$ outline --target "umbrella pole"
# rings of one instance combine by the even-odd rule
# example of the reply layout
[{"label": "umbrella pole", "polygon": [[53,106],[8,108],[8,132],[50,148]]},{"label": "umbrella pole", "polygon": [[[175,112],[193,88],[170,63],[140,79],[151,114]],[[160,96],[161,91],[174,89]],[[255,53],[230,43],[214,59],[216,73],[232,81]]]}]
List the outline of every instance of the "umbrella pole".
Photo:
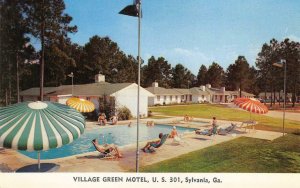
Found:
[{"label": "umbrella pole", "polygon": [[38,171],[40,171],[40,151],[38,151]]}]

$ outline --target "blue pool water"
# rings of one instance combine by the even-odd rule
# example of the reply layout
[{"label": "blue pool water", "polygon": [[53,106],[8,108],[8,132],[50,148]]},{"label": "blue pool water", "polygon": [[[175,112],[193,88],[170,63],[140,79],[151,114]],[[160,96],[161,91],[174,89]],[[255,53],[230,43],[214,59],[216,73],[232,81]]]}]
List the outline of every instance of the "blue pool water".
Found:
[{"label": "blue pool water", "polygon": [[[93,151],[95,151],[95,149],[91,142],[93,139],[97,138],[100,144],[107,143],[111,144],[112,143],[121,146],[136,143],[136,126],[129,127],[125,126],[117,126],[113,127],[96,128],[88,131],[85,131],[83,135],[78,139],[71,143],[63,146],[59,148],[51,149],[47,151],[41,151],[41,159],[52,159],[66,157]],[[169,134],[171,132],[172,126],[164,125],[156,125],[152,127],[148,127],[142,124],[139,128],[139,140],[144,141],[153,139],[158,138],[159,133]],[[18,151],[21,153],[31,158],[37,159],[37,152]],[[196,129],[191,128],[177,127],[178,133],[191,132]]]}]

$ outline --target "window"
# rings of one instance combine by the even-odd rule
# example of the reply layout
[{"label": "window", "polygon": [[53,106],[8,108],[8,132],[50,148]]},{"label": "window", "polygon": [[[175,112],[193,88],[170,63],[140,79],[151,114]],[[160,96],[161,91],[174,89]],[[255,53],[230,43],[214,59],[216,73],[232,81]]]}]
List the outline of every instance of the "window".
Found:
[{"label": "window", "polygon": [[173,96],[170,96],[170,101],[172,101]]},{"label": "window", "polygon": [[202,95],[202,99],[204,99],[204,95]]},{"label": "window", "polygon": [[189,95],[189,100],[192,101],[192,95]]},{"label": "window", "polygon": [[165,96],[164,96],[164,100],[165,102],[167,97]]},{"label": "window", "polygon": [[178,100],[178,96],[175,96],[176,102]]},{"label": "window", "polygon": [[157,96],[157,101],[160,101],[160,96]]}]

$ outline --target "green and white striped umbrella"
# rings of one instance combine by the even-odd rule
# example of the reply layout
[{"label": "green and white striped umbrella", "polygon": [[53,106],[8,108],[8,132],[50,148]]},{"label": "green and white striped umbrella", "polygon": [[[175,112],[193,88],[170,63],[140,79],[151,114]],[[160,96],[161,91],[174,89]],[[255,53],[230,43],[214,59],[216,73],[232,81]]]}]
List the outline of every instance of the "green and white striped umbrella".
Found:
[{"label": "green and white striped umbrella", "polygon": [[35,102],[25,102],[16,104],[6,107],[0,109],[0,147],[10,148],[18,150],[35,151],[47,150],[52,148],[56,148],[69,143],[78,138],[84,131],[85,123],[84,118],[79,112],[74,109],[62,104],[49,102],[42,102],[39,101]]}]

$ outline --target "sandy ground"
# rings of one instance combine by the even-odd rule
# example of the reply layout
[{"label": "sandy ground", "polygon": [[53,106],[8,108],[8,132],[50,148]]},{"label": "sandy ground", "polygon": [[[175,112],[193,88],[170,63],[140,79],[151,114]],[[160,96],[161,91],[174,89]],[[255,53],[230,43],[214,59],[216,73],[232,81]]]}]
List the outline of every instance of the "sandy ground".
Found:
[{"label": "sandy ground", "polygon": [[[201,135],[197,135],[194,133],[190,133],[184,134],[180,143],[174,143],[172,139],[168,139],[164,145],[159,148],[153,153],[145,153],[140,150],[139,155],[140,166],[150,165],[161,161],[173,158],[177,156],[224,142],[243,136],[272,140],[282,136],[282,133],[256,130],[257,131],[250,130],[246,132],[238,129],[226,135],[207,136]],[[60,159],[46,160],[41,161],[44,163],[54,163],[61,166],[56,172],[123,172],[135,170],[136,158],[136,144],[119,147],[123,155],[123,158],[117,159],[101,159],[98,152],[92,152]],[[13,172],[22,167],[37,163],[37,161],[24,156],[16,151],[9,149],[0,149],[0,172]],[[153,120],[157,123],[167,121],[172,122],[176,121],[180,123],[181,118],[167,118],[169,119]],[[182,122],[181,126],[202,128],[197,124]],[[94,128],[96,123],[89,122],[86,129]],[[231,122],[222,121],[222,126],[227,126]],[[145,142],[140,142],[140,147],[144,146]],[[205,119],[195,119],[198,121],[205,121]],[[129,122],[124,122],[122,123],[126,124]]]}]

